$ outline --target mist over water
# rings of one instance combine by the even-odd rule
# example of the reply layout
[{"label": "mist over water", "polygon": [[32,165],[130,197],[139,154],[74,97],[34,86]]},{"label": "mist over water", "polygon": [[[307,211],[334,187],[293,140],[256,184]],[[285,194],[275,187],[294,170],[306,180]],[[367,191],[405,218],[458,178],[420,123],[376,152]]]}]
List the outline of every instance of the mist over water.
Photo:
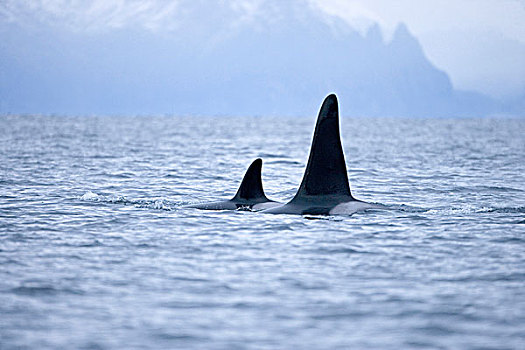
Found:
[{"label": "mist over water", "polygon": [[163,117],[63,117],[1,116],[0,121],[0,349],[35,349],[58,348],[107,349],[183,348],[188,349],[288,349],[407,348],[518,349],[523,347],[525,322],[525,119],[363,119],[341,118],[341,130],[352,192],[356,198],[387,205],[388,210],[359,213],[349,217],[307,217],[256,213],[247,211],[220,212],[181,208],[186,204],[230,198],[234,194],[248,165],[257,157],[263,158],[263,182],[268,198],[287,202],[298,188],[307,159],[315,120],[315,116],[300,118],[240,117],[207,118]]}]

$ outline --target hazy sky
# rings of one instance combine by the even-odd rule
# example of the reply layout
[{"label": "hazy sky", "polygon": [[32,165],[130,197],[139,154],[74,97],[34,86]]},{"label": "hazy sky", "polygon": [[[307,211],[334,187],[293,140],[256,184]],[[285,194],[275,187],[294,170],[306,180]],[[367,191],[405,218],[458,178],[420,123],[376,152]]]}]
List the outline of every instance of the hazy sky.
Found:
[{"label": "hazy sky", "polygon": [[[525,94],[525,0],[442,0],[424,1],[396,0],[305,0],[305,6],[317,6],[327,14],[338,16],[362,32],[375,22],[379,23],[387,38],[399,22],[405,22],[409,29],[420,41],[426,54],[435,65],[449,73],[455,88],[473,90],[504,98]],[[235,14],[236,21],[255,24],[266,7],[280,2],[273,0],[220,0],[214,1],[158,0],[1,0],[0,5],[0,21],[8,24],[38,27],[43,24],[56,26],[65,31],[102,33],[109,30],[141,27],[151,32],[184,31],[178,24],[178,19],[185,14],[190,2],[192,7],[199,6],[201,11],[214,10],[218,3],[229,6]],[[10,35],[5,30],[2,35]]]},{"label": "hazy sky", "polygon": [[456,88],[474,90],[500,97],[525,93],[525,0],[423,0],[419,1],[407,0],[314,0],[317,4],[329,13],[345,19],[360,29],[366,28],[371,21],[378,22],[388,36],[399,21],[406,23],[412,33],[418,38],[430,60],[449,74]]}]

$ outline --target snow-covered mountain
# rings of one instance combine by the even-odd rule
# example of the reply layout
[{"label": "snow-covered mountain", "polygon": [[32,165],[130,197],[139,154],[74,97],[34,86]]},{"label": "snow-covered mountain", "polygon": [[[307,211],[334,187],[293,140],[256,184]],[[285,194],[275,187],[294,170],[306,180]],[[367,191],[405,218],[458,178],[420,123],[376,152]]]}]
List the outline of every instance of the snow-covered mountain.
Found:
[{"label": "snow-covered mountain", "polygon": [[222,6],[204,12],[198,7],[189,8],[178,21],[176,31],[146,31],[141,28],[121,28],[109,31],[66,31],[49,23],[40,23],[38,27],[4,22],[0,23],[0,113],[119,114],[278,115],[301,115],[314,113],[324,97],[331,92],[337,93],[342,103],[342,111],[345,115],[364,116],[480,116],[504,113],[513,110],[478,93],[455,91],[447,74],[430,63],[418,42],[405,25],[400,24],[391,39],[385,40],[378,25],[372,26],[364,36],[342,21],[318,12],[311,6],[300,6],[299,2],[272,2],[271,6],[248,17]]}]

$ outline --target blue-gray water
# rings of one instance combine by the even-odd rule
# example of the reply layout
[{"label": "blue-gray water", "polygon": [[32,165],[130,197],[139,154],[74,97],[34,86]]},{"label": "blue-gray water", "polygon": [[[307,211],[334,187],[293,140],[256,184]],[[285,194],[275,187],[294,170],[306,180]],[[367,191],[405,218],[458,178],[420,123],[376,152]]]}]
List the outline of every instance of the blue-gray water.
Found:
[{"label": "blue-gray water", "polygon": [[292,197],[300,182],[308,154],[316,113],[309,118],[69,117],[0,116],[0,349],[74,348],[79,349],[354,349],[359,348],[524,349],[525,335],[525,119],[342,119],[342,136],[353,194],[359,199],[386,204],[391,209],[323,219],[246,212],[215,212],[180,208],[185,204],[232,197],[248,164],[256,157],[263,157],[263,182],[269,198],[284,201]]}]

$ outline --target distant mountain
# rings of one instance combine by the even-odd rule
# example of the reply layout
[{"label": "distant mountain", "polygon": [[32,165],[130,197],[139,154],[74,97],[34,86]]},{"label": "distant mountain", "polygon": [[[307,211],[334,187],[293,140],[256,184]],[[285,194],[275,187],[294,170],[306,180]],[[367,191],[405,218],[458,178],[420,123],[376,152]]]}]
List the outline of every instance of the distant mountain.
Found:
[{"label": "distant mountain", "polygon": [[516,112],[483,95],[454,90],[448,76],[429,62],[417,40],[401,23],[388,43],[384,41],[379,26],[373,26],[364,37],[341,21],[318,14],[310,8],[290,4],[274,6],[255,19],[232,22],[231,14],[222,14],[208,24],[198,20],[198,14],[189,12],[179,27],[187,27],[183,32],[152,33],[141,30],[117,30],[101,34],[66,32],[51,26],[35,29],[20,27],[14,29],[7,24],[0,26],[0,33],[5,40],[0,45],[0,113],[121,114],[277,115],[301,115],[314,113],[324,97],[331,92],[337,93],[342,103],[342,110],[345,115],[366,116],[480,116]]}]

